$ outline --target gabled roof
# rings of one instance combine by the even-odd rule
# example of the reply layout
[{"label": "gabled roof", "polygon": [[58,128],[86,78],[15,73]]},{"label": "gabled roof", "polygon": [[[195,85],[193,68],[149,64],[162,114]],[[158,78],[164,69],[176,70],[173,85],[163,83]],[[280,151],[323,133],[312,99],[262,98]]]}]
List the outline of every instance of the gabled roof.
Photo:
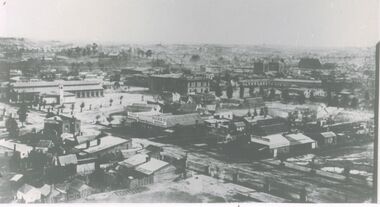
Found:
[{"label": "gabled roof", "polygon": [[280,134],[272,134],[274,135],[270,135],[262,137],[251,137],[251,142],[257,143],[268,146],[270,149],[282,147],[289,146],[290,144],[289,140]]},{"label": "gabled roof", "polygon": [[34,187],[28,184],[25,184],[21,186],[18,190],[18,192],[20,192],[24,194],[26,194],[31,191],[35,189]]},{"label": "gabled roof", "polygon": [[82,192],[86,190],[90,190],[94,189],[84,183],[84,181],[77,179],[75,179],[70,183],[69,190],[73,190],[78,192]]},{"label": "gabled roof", "polygon": [[198,113],[193,113],[193,114],[175,115],[168,116],[166,117],[167,123],[167,127],[172,127],[178,124],[182,126],[188,126],[195,125],[197,121],[199,125],[203,123],[203,119],[201,117]]},{"label": "gabled roof", "polygon": [[37,145],[36,147],[43,148],[49,148],[54,146],[53,142],[50,140],[40,140]]},{"label": "gabled roof", "polygon": [[62,166],[66,166],[72,164],[76,164],[78,163],[77,156],[74,154],[69,154],[67,155],[59,156],[58,159],[60,165]]},{"label": "gabled roof", "polygon": [[39,189],[41,193],[41,195],[46,196],[50,194],[51,192],[51,186],[47,184],[45,184],[40,188]]},{"label": "gabled roof", "polygon": [[11,181],[17,182],[24,176],[21,174],[17,174],[13,176],[10,180]]},{"label": "gabled roof", "polygon": [[304,144],[309,143],[313,143],[316,141],[310,138],[311,137],[305,136],[305,135],[301,133],[296,133],[298,134],[288,134],[284,136],[290,141],[290,145]]},{"label": "gabled roof", "polygon": [[319,133],[325,138],[337,137],[335,136],[337,135],[333,132],[331,131],[327,131],[329,132],[325,132]]},{"label": "gabled roof", "polygon": [[152,157],[150,161],[143,164],[137,167],[136,168],[135,170],[144,174],[149,175],[153,174],[154,173],[164,167],[169,165],[169,163],[159,160],[153,158]]},{"label": "gabled roof", "polygon": [[[85,143],[75,146],[76,149],[83,149],[84,152],[90,153],[94,153],[107,149],[117,146],[130,141],[130,140],[125,139],[117,137],[111,136],[107,136],[99,138],[100,140],[100,144],[95,146],[90,146],[90,147],[86,149],[86,143]],[[95,141],[94,139],[93,141]]]},{"label": "gabled roof", "polygon": [[120,165],[124,166],[128,168],[131,168],[139,165],[144,163],[144,161],[145,163],[148,157],[148,155],[144,154],[137,154],[129,158],[118,163]]},{"label": "gabled roof", "polygon": [[234,126],[237,127],[245,127],[246,126],[244,122],[233,122]]}]

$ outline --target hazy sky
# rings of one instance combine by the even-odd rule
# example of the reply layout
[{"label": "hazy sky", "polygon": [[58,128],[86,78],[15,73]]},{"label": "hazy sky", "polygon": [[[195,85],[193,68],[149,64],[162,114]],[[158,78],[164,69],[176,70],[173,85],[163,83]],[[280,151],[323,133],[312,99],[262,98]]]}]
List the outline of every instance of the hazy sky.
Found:
[{"label": "hazy sky", "polygon": [[93,42],[158,43],[214,43],[237,44],[275,44],[301,46],[365,46],[374,45],[379,39],[379,19],[380,5],[378,0],[213,0],[0,0],[0,36],[9,36],[26,37],[44,40],[71,40]]}]

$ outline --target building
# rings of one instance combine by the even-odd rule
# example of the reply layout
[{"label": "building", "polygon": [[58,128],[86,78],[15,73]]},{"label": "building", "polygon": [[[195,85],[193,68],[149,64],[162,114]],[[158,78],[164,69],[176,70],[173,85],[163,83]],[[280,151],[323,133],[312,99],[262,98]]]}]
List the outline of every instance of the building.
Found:
[{"label": "building", "polygon": [[264,137],[256,136],[251,136],[250,142],[256,147],[257,151],[267,155],[271,157],[277,157],[280,155],[284,155],[289,153],[290,151],[290,144],[289,140],[280,134],[272,134],[274,135],[262,136]]},{"label": "building", "polygon": [[210,91],[210,84],[208,79],[204,77],[192,76],[187,76],[180,74],[166,74],[162,75],[152,75],[150,81],[150,85],[149,87],[152,92],[160,92],[164,91],[173,92],[177,92],[181,94],[185,94],[204,93]]},{"label": "building", "polygon": [[279,118],[270,118],[272,119],[267,119],[257,120],[255,126],[254,124],[251,128],[251,132],[256,135],[263,136],[274,134],[287,132],[289,129],[288,124],[286,121],[286,120]]},{"label": "building", "polygon": [[151,176],[153,177],[153,181],[154,183],[158,183],[164,181],[173,180],[176,176],[177,178],[176,172],[176,168],[172,165],[164,161],[153,158],[149,158],[151,159],[143,164],[142,164],[135,168],[135,170],[147,176]]},{"label": "building", "polygon": [[41,201],[41,194],[40,190],[30,185],[26,184],[25,183],[22,187],[17,190],[16,196],[18,201],[25,203],[35,203]]},{"label": "building", "polygon": [[65,133],[73,134],[74,135],[78,135],[80,131],[81,123],[81,121],[73,116],[68,116],[64,115],[60,114],[62,115],[57,115],[53,117],[47,118],[44,121],[44,129],[47,130],[45,129],[53,130],[57,132],[58,136],[60,136]]},{"label": "building", "polygon": [[271,60],[268,64],[268,71],[272,71],[276,72],[281,73],[283,72],[285,68],[285,64],[281,61],[279,61]]},{"label": "building", "polygon": [[61,88],[64,92],[68,92],[74,94],[77,98],[98,97],[103,96],[103,88],[100,82],[94,81],[65,81],[59,80],[61,81],[46,82],[48,81],[34,82],[19,82],[11,83],[10,90],[13,101],[17,102],[21,100],[28,101],[33,101],[39,98],[40,95],[46,93],[58,93]]},{"label": "building", "polygon": [[330,131],[326,131],[328,132],[316,133],[309,133],[308,136],[317,141],[318,147],[323,147],[332,145],[336,145],[337,143],[337,136],[334,132]]},{"label": "building", "polygon": [[300,68],[309,69],[321,69],[322,67],[322,65],[320,61],[318,60],[320,59],[312,58],[301,58],[298,64],[299,69]]},{"label": "building", "polygon": [[294,79],[274,79],[271,81],[271,85],[275,87],[281,87],[279,88],[286,87],[297,87],[314,88],[322,88],[322,81],[320,80],[312,80]]},{"label": "building", "polygon": [[261,74],[265,73],[269,71],[269,65],[267,61],[257,61],[255,62],[254,63],[254,72],[257,74]]},{"label": "building", "polygon": [[297,153],[310,152],[310,150],[312,150],[316,148],[316,141],[305,135],[301,133],[298,133],[294,134],[286,134],[283,136],[289,140],[290,149],[289,147],[291,153]]},{"label": "building", "polygon": [[106,136],[104,137],[100,137],[82,144],[75,146],[75,150],[76,149],[80,151],[79,155],[82,157],[97,157],[97,156],[101,157],[107,154],[120,152],[122,150],[126,149],[130,149],[132,146],[132,141],[129,139],[125,139],[117,137],[111,136]]},{"label": "building", "polygon": [[84,181],[78,179],[74,179],[74,180],[70,182],[69,187],[67,192],[69,201],[70,200],[73,200],[83,198],[85,198],[90,195],[96,192],[93,188],[87,185],[86,185]]}]

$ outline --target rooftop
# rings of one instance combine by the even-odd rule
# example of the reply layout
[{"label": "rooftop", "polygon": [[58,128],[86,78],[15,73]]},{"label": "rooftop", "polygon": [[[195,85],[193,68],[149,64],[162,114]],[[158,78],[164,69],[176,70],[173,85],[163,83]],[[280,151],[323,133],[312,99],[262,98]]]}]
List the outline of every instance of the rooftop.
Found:
[{"label": "rooftop", "polygon": [[[122,138],[111,136],[106,136],[98,139],[100,139],[100,144],[95,146],[90,146],[90,147],[86,149],[86,143],[85,143],[75,146],[76,149],[83,149],[84,152],[89,153],[96,153],[100,151],[114,147],[127,142],[130,141]],[[97,142],[97,140],[93,140],[93,142]]]},{"label": "rooftop", "polygon": [[309,137],[304,135],[305,134],[299,133],[295,134],[288,134],[284,136],[290,141],[290,145],[304,144],[309,143],[314,143],[315,141]]},{"label": "rooftop", "polygon": [[262,137],[251,137],[251,142],[257,143],[268,146],[270,149],[282,147],[289,146],[290,144],[289,140],[285,138],[282,134],[272,134],[274,135],[270,135]]},{"label": "rooftop", "polygon": [[128,168],[131,168],[139,165],[144,163],[144,161],[145,163],[148,157],[148,155],[144,154],[137,154],[129,158],[118,163],[120,165],[124,166]]},{"label": "rooftop", "polygon": [[168,165],[169,165],[169,163],[159,160],[153,158],[152,157],[150,161],[145,163],[141,165],[136,168],[136,171],[143,173],[147,175],[150,175],[162,168]]}]

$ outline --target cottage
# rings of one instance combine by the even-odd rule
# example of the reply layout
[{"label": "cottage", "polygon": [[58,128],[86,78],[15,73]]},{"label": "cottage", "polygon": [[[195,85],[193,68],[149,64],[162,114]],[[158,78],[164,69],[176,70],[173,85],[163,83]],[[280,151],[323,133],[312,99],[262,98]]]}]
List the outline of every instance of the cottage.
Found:
[{"label": "cottage", "polygon": [[148,146],[139,151],[138,153],[145,154],[152,158],[159,159],[161,159],[161,154],[160,154],[163,150],[163,148],[158,146],[152,145],[148,145]]},{"label": "cottage", "polygon": [[240,121],[238,122],[233,122],[231,125],[232,132],[233,131],[239,133],[239,132],[243,132],[246,128],[246,124],[244,122]]},{"label": "cottage", "polygon": [[289,134],[283,135],[289,140],[290,144],[290,151],[293,153],[307,152],[311,150],[316,148],[316,141],[315,141],[309,137],[301,133],[298,133],[294,134]]},{"label": "cottage", "polygon": [[330,131],[326,131],[328,132],[316,133],[309,133],[308,136],[309,136],[313,139],[317,141],[318,147],[322,147],[326,146],[333,145],[337,144],[337,136],[334,132]]},{"label": "cottage", "polygon": [[275,134],[266,136],[262,137],[256,136],[251,136],[251,140],[250,140],[253,145],[256,145],[258,150],[263,152],[267,154],[271,157],[277,157],[281,155],[289,153],[290,147],[290,141],[286,138],[280,134]]},{"label": "cottage", "polygon": [[274,118],[270,119],[258,120],[256,125],[253,126],[253,133],[260,136],[264,136],[286,132],[288,131],[288,126],[287,122],[283,119],[277,118]]},{"label": "cottage", "polygon": [[16,194],[17,200],[21,202],[28,203],[35,203],[40,201],[41,199],[41,192],[36,188],[30,185],[26,184],[25,184],[20,188],[19,188]]},{"label": "cottage", "polygon": [[132,146],[132,141],[129,139],[125,139],[117,137],[111,136],[106,136],[90,141],[88,141],[85,143],[75,146],[75,149],[82,151],[78,154],[81,156],[90,157],[99,156],[103,156],[107,154],[119,152],[122,150],[131,148]]},{"label": "cottage", "polygon": [[41,150],[43,153],[47,153],[47,151],[53,147],[54,147],[54,145],[52,141],[50,140],[41,140],[37,143],[36,148],[37,150]]},{"label": "cottage", "polygon": [[149,157],[148,155],[144,154],[137,154],[129,158],[118,163],[121,166],[127,168],[133,168],[144,163],[148,161]]},{"label": "cottage", "polygon": [[96,158],[88,158],[86,159],[82,159],[78,160],[78,164],[76,166],[76,173],[83,176],[89,175],[95,172],[95,166]]},{"label": "cottage", "polygon": [[90,195],[94,193],[95,193],[95,189],[85,184],[84,181],[76,179],[75,179],[71,182],[70,182],[68,190],[68,198],[69,200],[73,200],[81,198],[85,198]]},{"label": "cottage", "polygon": [[151,158],[149,161],[135,168],[135,170],[146,175],[147,176],[153,176],[153,181],[156,183],[161,182],[167,180],[173,180],[176,176],[175,174],[176,168],[172,165],[164,161]]}]

